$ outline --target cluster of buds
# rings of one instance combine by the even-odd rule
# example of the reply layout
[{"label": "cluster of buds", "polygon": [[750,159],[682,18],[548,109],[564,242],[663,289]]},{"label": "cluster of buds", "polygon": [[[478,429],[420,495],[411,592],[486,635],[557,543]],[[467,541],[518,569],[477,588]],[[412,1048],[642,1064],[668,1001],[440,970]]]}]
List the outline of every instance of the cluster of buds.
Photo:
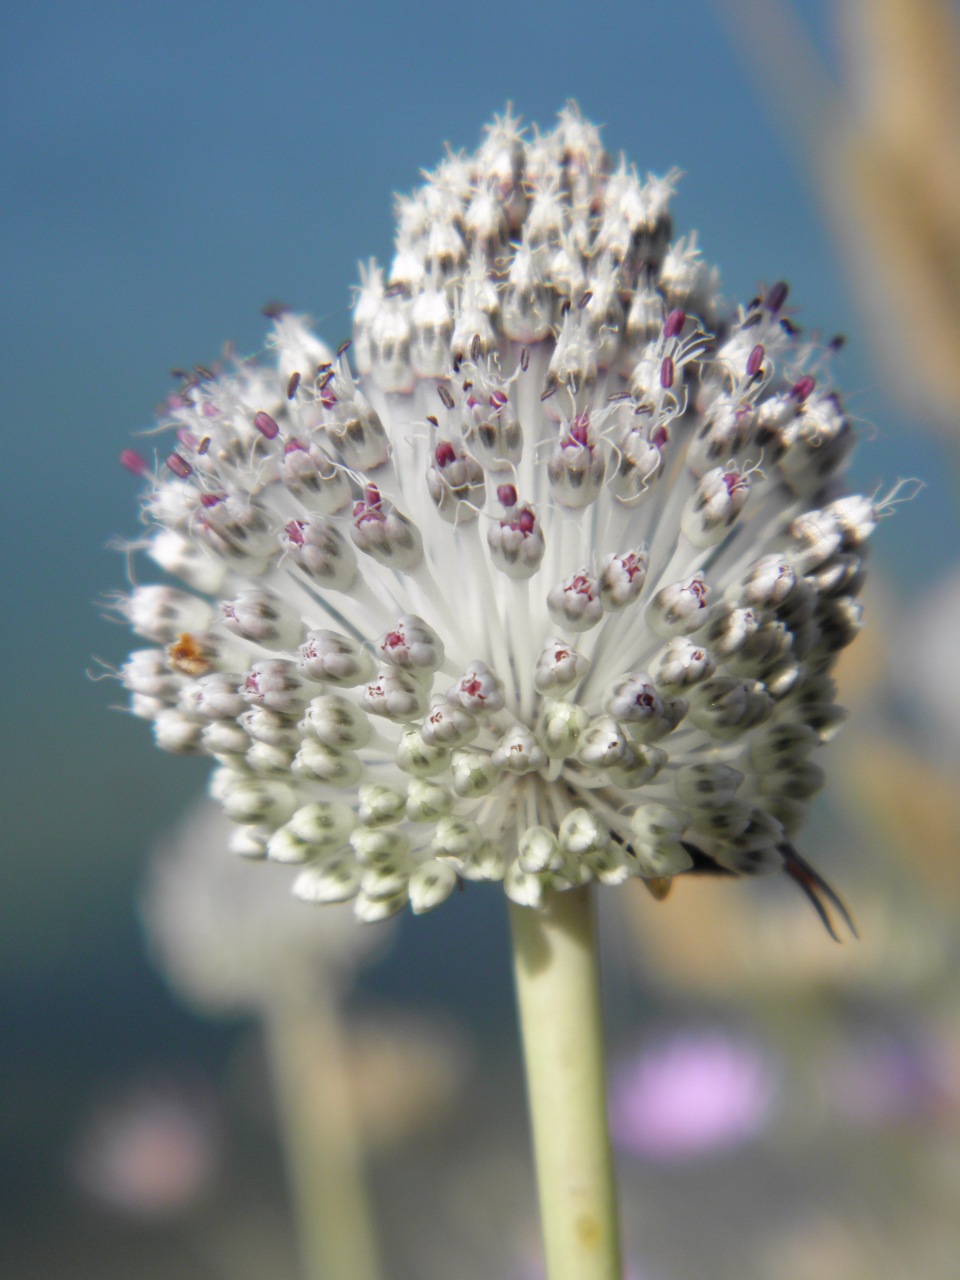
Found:
[{"label": "cluster of buds", "polygon": [[877,522],[877,503],[845,493],[839,476],[855,435],[827,370],[831,349],[804,337],[787,312],[787,286],[777,282],[741,308],[726,305],[693,237],[674,239],[670,205],[676,175],[645,177],[605,154],[596,129],[569,107],[551,133],[526,135],[509,115],[494,122],[474,155],[450,155],[398,209],[397,253],[388,271],[369,263],[356,296],[352,349],[329,350],[297,315],[277,313],[265,354],[191,372],[160,414],[174,442],[156,471],[130,451],[126,465],[147,475],[145,552],[181,585],[137,586],[120,607],[149,647],[133,653],[121,672],[136,714],[152,721],[160,747],[214,757],[213,793],[236,824],[235,852],[302,866],[294,891],[309,901],[354,900],[361,919],[380,919],[409,902],[417,913],[438,905],[462,879],[502,879],[511,899],[535,908],[548,890],[641,877],[660,893],[677,873],[710,870],[742,875],[785,868],[822,912],[835,897],[791,843],[824,776],[812,757],[841,721],[829,669],[859,629],[863,545]]}]

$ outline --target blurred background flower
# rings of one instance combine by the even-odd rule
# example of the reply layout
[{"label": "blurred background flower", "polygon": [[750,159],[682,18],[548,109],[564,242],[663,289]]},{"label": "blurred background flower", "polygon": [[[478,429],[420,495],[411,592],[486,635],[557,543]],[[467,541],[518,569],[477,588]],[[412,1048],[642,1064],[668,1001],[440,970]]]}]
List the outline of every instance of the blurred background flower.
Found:
[{"label": "blurred background flower", "polygon": [[139,1080],[93,1105],[76,1134],[69,1161],[70,1171],[78,1187],[90,1198],[110,1210],[146,1220],[159,1219],[191,1207],[209,1187],[216,1177],[221,1156],[221,1134],[215,1099],[209,1088],[171,1079]]},{"label": "blurred background flower", "polygon": [[758,1135],[771,1114],[777,1085],[775,1065],[759,1046],[716,1031],[686,1030],[664,1036],[648,1031],[647,1042],[637,1054],[614,1065],[611,1083],[611,1126],[614,1143],[634,1155],[656,1159],[682,1159],[745,1143]]}]

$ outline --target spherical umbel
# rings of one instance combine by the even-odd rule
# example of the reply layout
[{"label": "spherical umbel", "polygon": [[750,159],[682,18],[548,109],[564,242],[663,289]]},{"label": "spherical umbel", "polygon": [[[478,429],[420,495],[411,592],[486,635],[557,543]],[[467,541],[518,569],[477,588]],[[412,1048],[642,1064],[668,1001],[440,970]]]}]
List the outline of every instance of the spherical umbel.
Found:
[{"label": "spherical umbel", "polygon": [[886,504],[844,493],[840,473],[854,437],[823,348],[786,317],[787,285],[776,282],[743,308],[726,306],[693,236],[673,238],[669,205],[676,180],[611,165],[593,128],[570,106],[554,132],[522,131],[508,115],[473,156],[449,155],[399,207],[396,253],[389,271],[365,265],[354,309],[353,350],[330,351],[297,315],[277,314],[265,354],[190,373],[164,406],[158,426],[173,435],[155,472],[130,450],[124,464],[146,480],[147,554],[184,586],[137,586],[118,609],[151,648],[135,651],[120,672],[135,714],[151,721],[164,750],[209,753],[219,764],[211,788],[237,826],[239,853],[302,865],[294,891],[312,903],[353,899],[362,920],[382,919],[409,901],[416,913],[435,908],[461,880],[500,879],[516,902],[537,906],[547,890],[640,877],[656,886],[685,871],[748,874],[783,867],[824,915],[839,902],[790,843],[824,774],[810,757],[841,720],[828,671],[859,629],[863,547]]}]

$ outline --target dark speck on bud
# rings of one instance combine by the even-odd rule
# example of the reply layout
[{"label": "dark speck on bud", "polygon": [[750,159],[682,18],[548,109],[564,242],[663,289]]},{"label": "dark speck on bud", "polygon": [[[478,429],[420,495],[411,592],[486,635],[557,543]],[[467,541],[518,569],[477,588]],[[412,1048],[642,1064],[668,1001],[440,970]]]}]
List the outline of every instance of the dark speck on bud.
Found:
[{"label": "dark speck on bud", "polygon": [[677,308],[670,312],[666,320],[663,333],[665,339],[672,339],[679,336],[685,323],[686,315],[683,309]]},{"label": "dark speck on bud", "polygon": [[266,439],[271,440],[275,439],[279,433],[279,427],[275,420],[267,413],[261,410],[256,413],[254,417],[254,426]]},{"label": "dark speck on bud", "polygon": [[789,285],[784,281],[779,281],[773,285],[769,291],[765,300],[765,304],[771,315],[775,315],[781,309],[785,302],[789,291]]},{"label": "dark speck on bud", "polygon": [[137,451],[130,449],[124,449],[120,455],[120,462],[122,466],[133,474],[139,476],[144,475],[148,469],[148,462]]},{"label": "dark speck on bud", "polygon": [[751,351],[746,364],[746,372],[749,377],[754,377],[760,373],[762,369],[765,352],[763,344],[756,344]]}]

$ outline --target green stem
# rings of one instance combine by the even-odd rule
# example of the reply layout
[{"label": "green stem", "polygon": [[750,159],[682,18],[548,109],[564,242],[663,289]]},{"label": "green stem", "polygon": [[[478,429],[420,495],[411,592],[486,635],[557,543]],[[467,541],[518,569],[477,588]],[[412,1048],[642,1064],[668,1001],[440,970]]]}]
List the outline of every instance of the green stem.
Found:
[{"label": "green stem", "polygon": [[378,1280],[379,1268],[370,1210],[362,1172],[360,1146],[346,1068],[341,1022],[331,993],[316,981],[295,995],[297,984],[273,1004],[265,1022],[285,1154],[294,1205],[304,1280]]},{"label": "green stem", "polygon": [[602,1023],[592,897],[588,887],[552,895],[542,912],[510,903],[516,983],[526,1071],[547,1274],[550,1280],[622,1280],[618,1218],[607,1117]]}]

